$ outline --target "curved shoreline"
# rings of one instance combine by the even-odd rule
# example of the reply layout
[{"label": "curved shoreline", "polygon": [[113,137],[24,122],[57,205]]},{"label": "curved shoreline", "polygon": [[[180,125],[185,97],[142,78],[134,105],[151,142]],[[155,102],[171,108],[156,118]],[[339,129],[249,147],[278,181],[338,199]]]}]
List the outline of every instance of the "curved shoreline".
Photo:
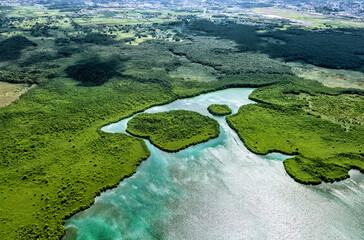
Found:
[{"label": "curved shoreline", "polygon": [[[202,91],[198,93],[189,95],[176,97],[159,104],[153,104],[145,108],[130,114],[124,117],[114,121],[110,121],[110,123],[102,125],[96,130],[97,132],[102,131],[101,128],[121,121],[128,118],[135,116],[136,114],[144,112],[149,109],[153,107],[163,106],[174,102],[179,100],[197,97],[206,94],[214,92],[220,91],[237,88],[258,88],[262,86],[258,86],[253,84],[244,84],[232,83],[220,87]],[[84,206],[79,209],[74,211],[70,214],[64,219],[66,220],[70,218],[74,215],[92,206],[95,202],[95,198],[99,196],[107,190],[112,189],[116,187],[123,181],[128,178],[132,176],[137,172],[137,168],[134,172],[124,176],[117,182],[115,184],[106,186],[97,190],[94,199],[86,206]],[[266,155],[270,153],[279,153],[287,155],[298,155],[298,152],[286,152],[279,150],[271,149],[266,152],[258,152],[253,149],[248,145],[244,139],[239,136],[239,138],[247,148],[250,151],[258,155]],[[301,182],[291,175],[291,173],[286,170],[286,173],[293,179],[297,182],[308,185],[316,185],[322,183],[322,181],[319,183],[309,183]],[[226,117],[226,121],[230,128],[237,133],[236,129],[232,125]],[[177,151],[170,151],[160,148],[155,145],[148,139],[153,145],[162,150],[168,152],[179,152]],[[260,101],[249,96],[249,99],[259,103]],[[140,163],[136,166],[138,167],[141,163],[149,158],[149,157],[140,161]],[[205,142],[214,139],[211,138]],[[266,84],[265,86],[274,84]],[[343,178],[339,180],[344,180]],[[293,157],[288,159],[295,158]],[[178,150],[180,151],[184,149]],[[130,135],[134,136],[133,134]]]},{"label": "curved shoreline", "polygon": [[[220,125],[216,120],[200,113],[194,111],[177,109],[175,110],[153,113],[148,113],[136,114],[127,123],[127,128],[124,130],[130,135],[149,140],[154,146],[166,152],[178,152],[191,146],[206,142],[213,138],[217,138],[220,134]],[[187,136],[177,139],[168,137],[162,142],[158,142],[158,140],[161,136],[165,137],[172,133],[180,135],[180,131],[183,131],[185,127],[189,130]],[[146,127],[151,126],[152,128],[156,127],[159,131],[159,134],[155,134],[151,130],[151,132],[138,129],[141,125]],[[157,120],[157,123],[153,121],[153,123],[144,123],[148,120]],[[189,122],[186,118],[193,118],[193,122]],[[159,122],[164,122],[164,124],[159,124]],[[160,133],[162,135],[157,137]],[[200,134],[196,134],[197,131]],[[177,141],[180,144],[176,144]]]},{"label": "curved shoreline", "polygon": [[[148,107],[147,107],[118,119],[118,120],[108,122],[108,123],[99,126],[97,129],[100,130],[104,127],[121,121],[128,118],[132,117],[138,113],[142,113],[149,109],[153,107],[163,106],[174,102],[179,100],[197,97],[206,94],[230,89],[245,88],[258,88],[273,85],[276,83],[266,84],[256,84],[236,83],[230,83],[226,85],[225,85],[212,89],[208,90],[204,90],[198,93],[184,96],[177,96],[171,100],[158,104],[153,104]],[[249,97],[249,99],[257,102],[259,102],[255,100]]]},{"label": "curved shoreline", "polygon": [[286,172],[292,179],[301,184],[308,185],[318,185],[323,183],[331,183],[341,181],[350,178],[349,171],[352,170],[357,170],[364,174],[364,171],[363,171],[359,168],[355,166],[351,166],[351,167],[346,175],[340,176],[331,179],[323,178],[325,179],[320,179],[316,181],[312,180],[311,181],[307,180],[305,181],[299,178],[293,173],[288,165],[288,162],[295,159],[300,156],[306,158],[303,156],[298,152],[286,152],[281,150],[275,149],[270,149],[265,152],[259,152],[252,148],[251,147],[246,141],[243,137],[241,137],[238,131],[227,118],[226,121],[230,128],[236,132],[240,139],[248,150],[258,155],[264,156],[271,153],[280,153],[286,155],[292,155],[292,157],[288,158],[283,161],[284,168]]},{"label": "curved shoreline", "polygon": [[[255,124],[253,119],[248,120],[244,118],[239,119],[242,122],[233,122],[232,118],[239,115],[239,113],[226,117],[226,121],[230,128],[235,131],[248,150],[258,155],[266,155],[270,153],[277,152],[287,155],[296,155],[283,161],[284,168],[287,174],[298,183],[309,185],[317,185],[323,183],[331,183],[344,180],[350,178],[349,171],[352,170],[358,170],[362,173],[364,173],[364,166],[360,160],[359,154],[355,152],[338,152],[332,155],[326,155],[306,156],[304,151],[285,151],[274,147],[281,147],[276,144],[270,147],[266,147],[264,144],[259,148],[258,142],[260,142],[259,138],[246,138],[245,135],[254,136],[257,134],[263,134],[259,130],[263,129],[261,127],[256,131],[249,128],[251,126]],[[305,142],[300,145],[295,145],[296,149],[304,147],[308,144]],[[248,109],[249,105],[245,105],[240,108]],[[268,106],[267,109],[271,109],[270,104],[263,104]],[[274,132],[274,126],[271,130]],[[279,138],[282,136],[275,136],[275,137]],[[250,111],[255,112],[251,108]],[[244,126],[248,126],[245,129]],[[240,130],[239,127],[243,127]]]},{"label": "curved shoreline", "polygon": [[[232,114],[232,110],[230,109],[228,105],[224,104],[212,104],[207,108],[210,113],[215,116],[226,116]],[[220,108],[221,109],[216,109],[216,108]]]},{"label": "curved shoreline", "polygon": [[170,153],[176,153],[186,149],[192,146],[195,146],[200,144],[203,143],[207,142],[213,139],[215,139],[219,137],[220,133],[216,136],[213,136],[205,140],[198,142],[189,144],[189,145],[182,147],[176,150],[172,150],[166,149],[162,147],[159,146],[152,141],[148,135],[148,137],[142,136],[137,135],[132,133],[127,130],[125,131],[130,134],[132,136],[144,139],[149,141],[152,145],[161,150]]},{"label": "curved shoreline", "polygon": [[[101,133],[107,133],[100,129],[107,126],[121,121],[134,116],[139,113],[142,113],[151,108],[161,106],[167,105],[179,100],[197,97],[206,94],[214,92],[220,91],[237,88],[255,88],[269,85],[273,84],[267,84],[259,86],[252,84],[246,84],[232,83],[216,88],[202,91],[199,93],[188,95],[182,97],[178,97],[160,104],[153,104],[139,111],[137,111],[115,121],[111,121],[107,124],[104,124],[96,128],[96,132]],[[136,170],[129,174],[123,176],[119,181],[114,184],[110,184],[101,188],[95,190],[95,195],[88,205],[86,204],[77,209],[75,209],[69,214],[65,216],[62,225],[65,231],[62,237],[62,240],[66,233],[66,228],[64,227],[65,221],[69,219],[78,213],[87,209],[94,205],[96,198],[106,191],[112,189],[116,187],[123,181],[131,177],[136,173],[138,168],[142,162],[148,160],[150,156],[150,151],[148,147],[149,155],[148,157],[140,161],[136,166]],[[107,134],[126,134],[124,133],[109,133]],[[204,142],[206,142],[215,138],[211,138],[208,140]]]},{"label": "curved shoreline", "polygon": [[[278,153],[286,155],[291,155],[291,156],[295,155],[299,155],[299,153],[297,152],[286,152],[281,150],[273,149],[269,149],[268,151],[264,152],[259,152],[251,148],[244,139],[244,138],[241,137],[238,131],[232,124],[229,119],[230,118],[226,118],[226,121],[230,128],[238,135],[240,140],[242,141],[244,145],[247,149],[255,154],[259,155],[264,156],[268,154],[274,153]],[[293,156],[292,158],[294,158]]]},{"label": "curved shoreline", "polygon": [[[231,183],[241,195],[248,190],[247,194],[251,196],[246,198],[255,202],[257,196],[254,189],[258,190],[263,187],[268,190],[267,195],[269,200],[269,188],[275,192],[277,186],[282,192],[277,197],[281,196],[283,201],[287,200],[289,204],[296,204],[291,197],[285,198],[285,192],[299,196],[297,190],[309,196],[316,196],[322,198],[319,190],[327,190],[330,194],[331,185],[324,184],[318,187],[307,187],[294,181],[284,170],[282,162],[287,156],[275,158],[265,158],[252,153],[245,146],[237,134],[227,123],[224,118],[214,117],[223,129],[219,138],[201,146],[193,147],[180,153],[174,154],[165,153],[146,140],[147,145],[152,153],[150,158],[138,168],[137,174],[121,183],[118,187],[103,194],[96,201],[95,205],[66,222],[67,232],[66,239],[71,239],[92,234],[94,229],[104,233],[108,232],[116,238],[123,238],[124,234],[138,236],[149,233],[147,226],[153,226],[153,222],[162,219],[160,213],[167,217],[174,213],[178,214],[179,206],[164,206],[164,200],[180,199],[179,193],[200,198],[199,191],[195,192],[195,187],[212,190],[211,194],[206,199],[208,203],[211,196],[218,197],[216,189],[229,192],[225,185],[216,185],[211,182],[198,181],[207,174],[209,179],[220,184],[219,176],[224,183]],[[201,97],[194,100],[182,100],[170,105],[154,108],[146,111],[146,113],[153,113],[164,112],[176,109],[184,109],[198,112],[210,116],[205,107],[212,102],[218,102],[221,96],[232,108],[235,114],[239,106],[251,103],[247,98],[251,91],[233,90],[235,94],[219,93]],[[108,132],[124,132],[130,118],[102,130]],[[124,226],[132,219],[134,226],[131,230]],[[352,182],[349,180],[332,186],[341,186]],[[194,207],[193,197],[186,204]],[[268,211],[272,206],[272,202],[268,201],[266,206]],[[165,232],[171,230],[167,219]],[[221,209],[225,210],[226,202],[222,201]],[[238,95],[247,100],[239,100]],[[285,222],[284,218],[277,220]],[[287,192],[287,186],[291,186]],[[207,168],[206,164],[212,168]],[[232,170],[237,175],[232,174]],[[185,227],[181,223],[181,228]],[[233,218],[229,218],[231,222]]]}]

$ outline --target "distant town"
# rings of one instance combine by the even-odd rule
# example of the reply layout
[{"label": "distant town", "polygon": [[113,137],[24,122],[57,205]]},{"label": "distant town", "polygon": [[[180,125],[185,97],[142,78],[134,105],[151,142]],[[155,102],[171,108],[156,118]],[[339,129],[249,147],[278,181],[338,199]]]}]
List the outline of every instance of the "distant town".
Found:
[{"label": "distant town", "polygon": [[292,10],[300,12],[315,14],[330,15],[338,17],[359,20],[363,20],[364,16],[364,2],[355,0],[330,0],[326,1],[320,0],[315,0],[303,2],[294,0],[265,0],[261,1],[229,0],[173,0],[169,1],[165,0],[146,0],[142,1],[132,0],[125,1],[105,0],[0,0],[0,5],[31,5],[40,7],[60,8],[61,6],[67,8],[73,8],[75,11],[86,8],[126,8],[149,9],[171,9],[171,8],[184,10],[200,8],[207,12],[235,12],[253,8],[276,7],[276,8]]}]

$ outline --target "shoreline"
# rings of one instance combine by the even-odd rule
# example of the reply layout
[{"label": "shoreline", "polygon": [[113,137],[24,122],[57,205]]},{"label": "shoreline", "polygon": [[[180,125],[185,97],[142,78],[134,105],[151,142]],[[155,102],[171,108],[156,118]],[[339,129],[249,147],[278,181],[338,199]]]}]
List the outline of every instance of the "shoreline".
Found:
[{"label": "shoreline", "polygon": [[[233,117],[239,113],[227,116],[226,121],[229,126],[238,136],[248,150],[258,155],[266,155],[270,153],[280,153],[286,155],[295,155],[292,157],[288,158],[283,161],[285,172],[298,183],[306,185],[318,185],[322,183],[329,183],[338,182],[350,178],[349,171],[352,170],[358,170],[364,174],[364,170],[360,167],[360,163],[349,162],[344,158],[350,158],[352,162],[360,158],[359,153],[353,152],[345,152],[337,153],[334,155],[314,157],[306,157],[303,152],[293,151],[290,152],[273,148],[269,148],[263,151],[260,149],[253,148],[254,144],[251,140],[244,138],[244,133],[240,131],[237,126],[235,126],[230,117]],[[321,175],[318,172],[327,170],[326,167],[331,171],[335,171],[335,168],[340,168],[341,172],[334,176],[326,176],[325,174]],[[308,162],[316,163],[317,165],[307,166],[299,159],[303,159]],[[311,179],[299,178],[303,172],[310,175]],[[340,159],[341,164],[332,161],[331,159]],[[270,110],[270,106],[274,106],[274,104],[267,104],[263,103],[265,106],[266,104]],[[250,104],[242,106],[242,107],[246,107]],[[320,169],[325,167],[325,170]],[[319,164],[325,165],[323,167]],[[297,167],[294,169],[293,165]],[[363,155],[361,155],[362,159]]]},{"label": "shoreline", "polygon": [[[107,124],[97,126],[96,132],[99,134],[101,133],[112,134],[126,134],[124,133],[113,133],[105,132],[100,129],[111,124],[116,123],[128,118],[132,117],[137,114],[145,111],[153,107],[161,106],[169,104],[174,102],[178,100],[197,97],[206,94],[214,92],[237,88],[259,88],[256,86],[252,86],[252,84],[244,84],[232,83],[227,85],[219,87],[215,89],[206,90],[199,93],[193,94],[186,96],[174,98],[173,100],[167,101],[163,103],[157,104],[153,104],[150,106],[141,110],[128,115],[116,121],[111,121]],[[120,181],[116,182],[115,184],[111,184],[95,190],[95,194],[93,198],[88,205],[86,204],[68,214],[64,217],[62,225],[65,229],[64,233],[61,238],[62,240],[66,234],[65,221],[69,219],[80,212],[85,210],[91,207],[95,202],[96,198],[100,196],[103,193],[116,187],[123,181],[128,178],[133,176],[137,171],[138,168],[142,162],[148,160],[150,156],[150,151],[148,147],[149,155],[146,159],[141,160],[137,166],[135,171],[120,178]],[[213,139],[211,138],[205,142]],[[271,83],[267,85],[272,85]],[[132,134],[131,136],[135,137]]]}]

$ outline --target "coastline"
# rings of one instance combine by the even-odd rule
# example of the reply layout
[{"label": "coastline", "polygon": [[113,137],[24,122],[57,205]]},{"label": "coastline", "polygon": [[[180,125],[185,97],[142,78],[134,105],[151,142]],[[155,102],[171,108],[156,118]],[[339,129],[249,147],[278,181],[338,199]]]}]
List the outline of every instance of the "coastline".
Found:
[{"label": "coastline", "polygon": [[[239,124],[248,124],[248,129],[251,123],[249,120],[239,119],[244,122],[233,123],[231,118],[237,115],[238,113],[226,117],[226,121],[230,128],[235,131],[248,150],[258,155],[265,155],[276,152],[288,155],[295,155],[294,157],[288,158],[283,161],[284,169],[289,176],[297,182],[306,185],[317,185],[323,183],[331,183],[344,180],[350,178],[349,171],[352,170],[358,170],[362,173],[364,173],[363,169],[363,165],[360,160],[364,156],[353,151],[343,152],[333,152],[319,153],[314,151],[314,155],[307,155],[307,142],[297,142],[293,145],[296,150],[300,149],[301,151],[285,151],[281,149],[274,148],[274,145],[263,150],[257,146],[254,146],[257,139],[254,140],[243,137],[249,133],[244,133],[239,128]],[[270,110],[270,106],[274,106],[274,104],[265,104]],[[293,131],[296,129],[290,129],[288,123],[287,131]],[[250,134],[254,134],[254,130],[250,130]],[[241,107],[247,107],[250,105],[245,105]],[[288,135],[286,139],[291,139]],[[300,138],[302,136],[296,136],[296,138]],[[274,127],[270,130],[275,131]],[[304,149],[306,149],[306,155]],[[332,148],[334,149],[335,144]]]},{"label": "coastline", "polygon": [[[104,133],[101,129],[106,126],[123,120],[131,117],[139,113],[141,113],[152,107],[161,106],[169,104],[178,100],[196,97],[204,94],[236,88],[254,88],[253,84],[245,84],[233,83],[231,84],[225,85],[215,88],[203,91],[199,93],[188,95],[181,97],[174,98],[171,100],[158,104],[153,104],[145,108],[140,110],[114,121],[114,120],[109,121],[109,123],[98,126],[96,130],[97,134]],[[104,192],[108,190],[112,189],[118,186],[121,182],[130,177],[134,175],[137,171],[138,166],[144,161],[150,157],[150,151],[147,146],[143,139],[143,142],[148,150],[149,154],[147,158],[140,160],[136,167],[135,171],[121,177],[119,181],[115,182],[114,184],[110,184],[97,189],[95,189],[95,194],[93,198],[89,200],[89,203],[82,206],[74,210],[65,216],[63,219],[62,227],[64,228],[64,232],[62,235],[61,239],[63,239],[66,233],[66,230],[64,226],[65,221],[69,219],[78,213],[87,209],[91,207],[95,203],[95,199],[99,196]],[[107,133],[110,134],[125,134],[123,133]],[[209,138],[206,142],[215,138]],[[170,152],[162,149],[163,151]],[[184,149],[178,150],[180,151]],[[201,142],[199,144],[204,142]],[[130,135],[133,136],[135,135]],[[185,149],[188,147],[184,148]]]}]

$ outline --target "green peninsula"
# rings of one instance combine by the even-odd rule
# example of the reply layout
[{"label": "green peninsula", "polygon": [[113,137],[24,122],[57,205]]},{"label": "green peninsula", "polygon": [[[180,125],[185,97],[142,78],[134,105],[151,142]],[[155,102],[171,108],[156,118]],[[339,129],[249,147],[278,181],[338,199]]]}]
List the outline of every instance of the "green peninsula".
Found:
[{"label": "green peninsula", "polygon": [[208,107],[208,111],[213,115],[218,116],[224,116],[228,115],[232,113],[232,110],[225,104],[212,104]]},{"label": "green peninsula", "polygon": [[[361,121],[363,116],[362,107],[364,102],[362,96],[355,94],[349,94],[345,91],[329,89],[322,86],[318,88],[312,88],[292,82],[286,84],[264,87],[256,90],[251,94],[250,98],[259,100],[261,103],[242,106],[236,114],[227,117],[227,122],[238,134],[247,147],[252,151],[258,154],[267,154],[271,152],[279,152],[297,156],[284,161],[284,166],[288,174],[298,182],[306,184],[318,184],[322,182],[331,182],[345,179],[349,177],[348,170],[357,169],[364,173],[364,158],[363,154],[364,144],[364,129]],[[340,104],[331,111],[326,110],[333,104],[331,100],[333,94],[337,94],[335,105]],[[350,108],[352,113],[343,117],[346,108]],[[321,108],[316,107],[319,100]],[[292,94],[294,88],[296,93]],[[352,120],[351,116],[355,116]]]},{"label": "green peninsula", "polygon": [[196,112],[183,110],[174,110],[174,111],[155,113],[144,113],[136,116],[128,122],[126,131],[135,136],[149,139],[153,145],[167,152],[177,152],[190,146],[205,142],[213,138],[218,137],[220,132],[219,125],[216,120],[210,118]]}]

